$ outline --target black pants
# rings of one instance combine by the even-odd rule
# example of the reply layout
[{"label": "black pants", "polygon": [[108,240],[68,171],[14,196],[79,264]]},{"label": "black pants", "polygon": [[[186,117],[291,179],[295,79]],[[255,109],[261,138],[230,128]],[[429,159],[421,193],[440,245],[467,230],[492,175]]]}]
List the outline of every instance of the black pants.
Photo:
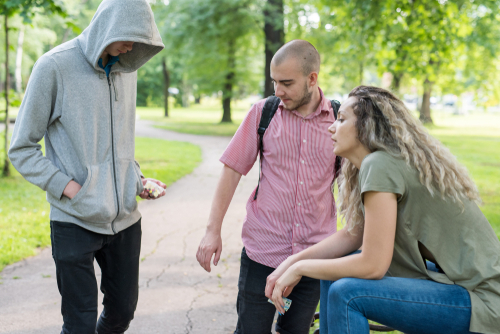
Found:
[{"label": "black pants", "polygon": [[[62,299],[61,311],[63,316],[62,334],[100,334],[123,333],[128,327],[134,315],[138,298],[138,280],[141,239],[141,220],[135,224],[115,235],[103,235],[92,232],[71,223],[51,221],[52,254],[56,265],[57,283]],[[97,261],[102,271],[101,290],[104,295],[103,304],[104,308],[97,322],[98,302],[98,290],[94,267],[94,257]]]},{"label": "black pants", "polygon": [[[275,269],[258,263],[250,259],[243,248],[241,259],[240,275],[238,285],[239,290],[238,294],[237,303],[238,322],[235,334],[270,334],[276,310],[275,306],[268,302],[268,298],[265,295],[265,289],[267,276],[271,274]],[[297,284],[288,298],[293,301],[289,309],[283,316],[279,315],[276,324],[276,331],[282,334],[308,334],[311,322],[320,298],[320,281],[307,277],[302,277],[301,281]]]}]

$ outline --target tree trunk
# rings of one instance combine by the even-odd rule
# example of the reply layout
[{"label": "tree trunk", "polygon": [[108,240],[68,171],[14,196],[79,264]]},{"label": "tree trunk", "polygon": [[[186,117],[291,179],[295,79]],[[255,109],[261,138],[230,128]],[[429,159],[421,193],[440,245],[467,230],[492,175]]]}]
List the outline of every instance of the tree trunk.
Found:
[{"label": "tree trunk", "polygon": [[190,87],[188,84],[186,79],[183,79],[181,82],[181,88],[182,86],[181,93],[181,97],[182,107],[185,108],[189,108],[190,104],[189,97],[190,91]]},{"label": "tree trunk", "polygon": [[5,156],[3,169],[2,176],[10,176],[10,163],[8,158],[9,138],[9,90],[10,86],[9,63],[9,44],[8,33],[9,29],[8,22],[8,16],[6,13],[5,18],[5,48],[6,52],[5,67],[6,74],[5,85],[5,101],[6,105],[5,112],[5,136],[4,140],[5,148],[4,147]]},{"label": "tree trunk", "polygon": [[427,77],[424,82],[424,90],[422,103],[420,111],[420,119],[422,123],[433,123],[433,121],[431,117],[430,104],[430,99],[432,91],[433,84]]},{"label": "tree trunk", "polygon": [[363,84],[364,70],[364,63],[362,60],[359,64],[359,85],[362,85]]},{"label": "tree trunk", "polygon": [[166,57],[163,57],[162,62],[163,73],[164,79],[164,100],[165,98],[164,105],[164,110],[165,108],[164,116],[167,117],[169,116],[169,108],[168,104],[169,96],[169,92],[168,90],[170,86],[170,78],[166,62]]},{"label": "tree trunk", "polygon": [[201,95],[199,94],[197,95],[195,95],[195,99],[194,103],[197,104],[201,104]]},{"label": "tree trunk", "polygon": [[16,92],[19,94],[23,93],[22,92],[22,62],[23,52],[24,32],[25,26],[23,25],[22,24],[19,30],[18,41],[16,55],[16,65],[15,72]]},{"label": "tree trunk", "polygon": [[391,85],[392,90],[395,94],[399,96],[401,83],[403,75],[403,73],[392,73],[393,77],[392,83]]},{"label": "tree trunk", "polygon": [[235,73],[235,49],[234,40],[229,40],[228,43],[228,72],[227,72],[223,89],[223,115],[221,123],[232,123],[231,114],[231,103],[233,84]]},{"label": "tree trunk", "polygon": [[271,96],[274,92],[274,86],[270,74],[270,65],[273,57],[276,52],[284,43],[284,29],[283,0],[268,0],[264,10],[264,14],[265,52],[265,76],[264,97]]}]

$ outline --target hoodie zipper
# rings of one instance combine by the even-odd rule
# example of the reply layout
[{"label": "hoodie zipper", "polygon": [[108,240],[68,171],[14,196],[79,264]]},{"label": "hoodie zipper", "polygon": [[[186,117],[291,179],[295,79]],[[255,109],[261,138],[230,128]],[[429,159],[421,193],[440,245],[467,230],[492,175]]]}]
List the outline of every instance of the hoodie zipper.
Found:
[{"label": "hoodie zipper", "polygon": [[110,98],[110,106],[111,126],[112,154],[113,170],[114,182],[116,199],[117,209],[117,216],[111,223],[111,227],[114,234],[116,234],[116,232],[114,228],[114,223],[119,214],[120,209],[119,204],[119,199],[117,186],[116,173],[115,159],[114,148],[114,137],[113,132],[114,128],[113,124],[112,101],[112,96],[111,81],[108,75],[107,77],[108,84],[109,88]]}]

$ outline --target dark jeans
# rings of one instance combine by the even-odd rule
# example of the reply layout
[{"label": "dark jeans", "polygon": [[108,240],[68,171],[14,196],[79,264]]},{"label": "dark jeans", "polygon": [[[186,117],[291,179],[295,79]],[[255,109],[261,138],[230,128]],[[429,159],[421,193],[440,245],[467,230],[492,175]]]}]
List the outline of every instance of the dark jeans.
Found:
[{"label": "dark jeans", "polygon": [[[115,235],[103,235],[92,232],[71,223],[51,221],[52,254],[56,265],[57,283],[62,299],[61,311],[63,316],[62,334],[99,334],[124,333],[134,316],[138,298],[138,280],[141,239],[141,220],[135,224]],[[96,326],[98,307],[98,290],[94,268],[94,257],[97,261],[102,271],[101,290],[104,295],[103,303],[104,307]]]},{"label": "dark jeans", "polygon": [[[239,290],[238,294],[237,303],[238,322],[235,334],[270,334],[276,310],[275,306],[268,302],[268,299],[265,295],[265,289],[267,276],[271,274],[275,269],[258,263],[250,259],[243,248],[241,256],[241,263],[239,280],[238,285]],[[281,334],[305,334],[309,333],[310,325],[319,301],[320,295],[320,281],[313,278],[303,277],[294,289],[288,298],[292,300],[291,308],[282,316],[278,315],[276,327],[276,331]]]}]

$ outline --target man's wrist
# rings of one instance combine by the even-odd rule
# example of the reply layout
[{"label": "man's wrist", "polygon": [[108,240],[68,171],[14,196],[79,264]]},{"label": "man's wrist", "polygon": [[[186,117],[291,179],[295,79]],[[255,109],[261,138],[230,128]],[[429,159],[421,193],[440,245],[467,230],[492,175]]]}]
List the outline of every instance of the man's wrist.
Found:
[{"label": "man's wrist", "polygon": [[222,224],[213,223],[209,222],[206,229],[207,233],[213,233],[220,234],[221,232],[221,226]]}]

